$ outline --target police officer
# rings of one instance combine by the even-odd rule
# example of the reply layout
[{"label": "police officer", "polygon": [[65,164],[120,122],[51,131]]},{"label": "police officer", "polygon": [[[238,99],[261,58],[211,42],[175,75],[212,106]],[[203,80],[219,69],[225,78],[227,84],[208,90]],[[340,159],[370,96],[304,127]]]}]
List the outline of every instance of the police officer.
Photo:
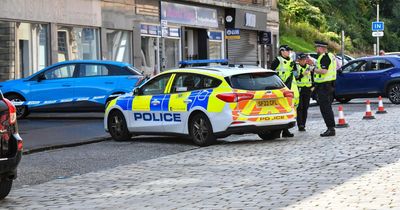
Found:
[{"label": "police officer", "polygon": [[307,64],[308,60],[308,55],[304,54],[305,53],[300,53],[297,58],[298,64],[296,64],[296,67],[298,74],[297,78],[296,76],[297,83],[298,89],[299,87],[300,97],[299,104],[297,108],[297,120],[298,130],[301,131],[305,131],[305,128],[308,110],[309,106],[310,98],[311,98],[312,78],[311,66]]},{"label": "police officer", "polygon": [[336,77],[336,64],[335,57],[332,53],[328,53],[327,48],[328,44],[324,42],[320,41],[315,42],[316,51],[318,55],[316,66],[314,70],[314,74],[315,90],[318,96],[318,101],[320,108],[320,110],[327,128],[327,130],[323,133],[319,135],[322,137],[335,136],[335,125],[334,116],[331,104],[332,99],[333,101],[334,84]]},{"label": "police officer", "polygon": [[[286,85],[286,86],[294,92],[294,102],[297,107],[299,94],[295,77],[294,78],[294,73],[293,71],[295,66],[295,62],[291,59],[290,55],[290,51],[293,49],[288,46],[289,45],[281,45],[279,48],[279,57],[275,58],[271,65],[271,69],[277,71],[278,75]],[[295,135],[288,130],[290,129],[284,129],[282,132],[282,137],[292,137]]]}]

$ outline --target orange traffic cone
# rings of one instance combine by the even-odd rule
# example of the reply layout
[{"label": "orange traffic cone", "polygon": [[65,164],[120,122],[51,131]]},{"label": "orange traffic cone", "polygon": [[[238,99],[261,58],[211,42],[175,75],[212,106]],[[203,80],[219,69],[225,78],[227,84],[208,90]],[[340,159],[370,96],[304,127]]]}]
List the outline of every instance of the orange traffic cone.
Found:
[{"label": "orange traffic cone", "polygon": [[372,114],[370,105],[370,101],[368,99],[366,102],[366,112],[363,118],[364,119],[375,119],[375,118]]},{"label": "orange traffic cone", "polygon": [[339,113],[339,117],[338,124],[336,124],[336,128],[342,128],[349,127],[349,126],[346,122],[344,116],[343,107],[341,106],[338,107]]},{"label": "orange traffic cone", "polygon": [[379,96],[379,101],[378,112],[377,110],[376,114],[384,114],[388,112],[384,110],[384,108],[382,98],[383,97]]}]

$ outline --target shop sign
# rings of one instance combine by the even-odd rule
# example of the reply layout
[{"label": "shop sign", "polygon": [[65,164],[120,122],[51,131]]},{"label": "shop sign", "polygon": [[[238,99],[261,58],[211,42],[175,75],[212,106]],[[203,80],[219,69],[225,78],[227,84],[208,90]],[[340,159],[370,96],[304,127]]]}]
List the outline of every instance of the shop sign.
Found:
[{"label": "shop sign", "polygon": [[222,41],[222,32],[214,31],[210,31],[208,32],[209,40],[218,41]]},{"label": "shop sign", "polygon": [[236,40],[240,39],[240,29],[226,29],[226,34],[225,38],[228,40]]},{"label": "shop sign", "polygon": [[169,28],[169,31],[168,36],[171,37],[180,37],[180,29],[178,28]]},{"label": "shop sign", "polygon": [[268,32],[260,31],[258,35],[259,39],[259,43],[262,44],[270,45],[271,43],[271,32]]},{"label": "shop sign", "polygon": [[149,35],[160,36],[161,34],[161,27],[156,25],[151,25],[141,24],[141,34],[145,35]]},{"label": "shop sign", "polygon": [[255,29],[256,25],[256,15],[251,13],[245,13],[245,26],[250,27],[254,27]]},{"label": "shop sign", "polygon": [[205,8],[201,7],[185,5],[181,4],[166,2],[162,1],[161,4],[161,20],[169,21],[167,23],[174,23],[204,27],[218,27],[217,13],[216,9]]},{"label": "shop sign", "polygon": [[155,25],[151,25],[141,24],[141,34],[144,35],[150,35],[166,37],[180,37],[180,29],[178,28],[163,27]]}]

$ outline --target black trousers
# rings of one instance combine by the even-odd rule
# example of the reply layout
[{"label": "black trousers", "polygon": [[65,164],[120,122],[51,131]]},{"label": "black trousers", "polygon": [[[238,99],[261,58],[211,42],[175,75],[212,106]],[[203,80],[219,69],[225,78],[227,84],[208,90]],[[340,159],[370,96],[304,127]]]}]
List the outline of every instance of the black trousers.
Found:
[{"label": "black trousers", "polygon": [[316,92],[318,96],[318,101],[321,113],[323,117],[325,123],[328,128],[333,128],[335,127],[335,123],[334,114],[332,108],[331,103],[333,100],[333,95],[334,89],[333,82],[326,82],[322,83],[317,83],[315,89]]},{"label": "black trousers", "polygon": [[311,96],[311,87],[299,87],[300,93],[299,106],[298,104],[297,111],[297,123],[298,127],[305,127],[306,123],[309,105],[310,100]]}]

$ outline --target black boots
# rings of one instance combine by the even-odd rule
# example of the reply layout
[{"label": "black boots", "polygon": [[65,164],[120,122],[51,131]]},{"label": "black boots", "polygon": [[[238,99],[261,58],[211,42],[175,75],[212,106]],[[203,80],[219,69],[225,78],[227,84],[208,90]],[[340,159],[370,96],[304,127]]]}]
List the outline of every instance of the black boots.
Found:
[{"label": "black boots", "polygon": [[294,137],[294,134],[292,133],[287,129],[283,129],[282,133],[282,137]]},{"label": "black boots", "polygon": [[306,131],[305,128],[305,126],[298,126],[298,131]]},{"label": "black boots", "polygon": [[323,133],[319,135],[322,137],[336,136],[335,135],[335,129],[333,128],[329,128]]}]

